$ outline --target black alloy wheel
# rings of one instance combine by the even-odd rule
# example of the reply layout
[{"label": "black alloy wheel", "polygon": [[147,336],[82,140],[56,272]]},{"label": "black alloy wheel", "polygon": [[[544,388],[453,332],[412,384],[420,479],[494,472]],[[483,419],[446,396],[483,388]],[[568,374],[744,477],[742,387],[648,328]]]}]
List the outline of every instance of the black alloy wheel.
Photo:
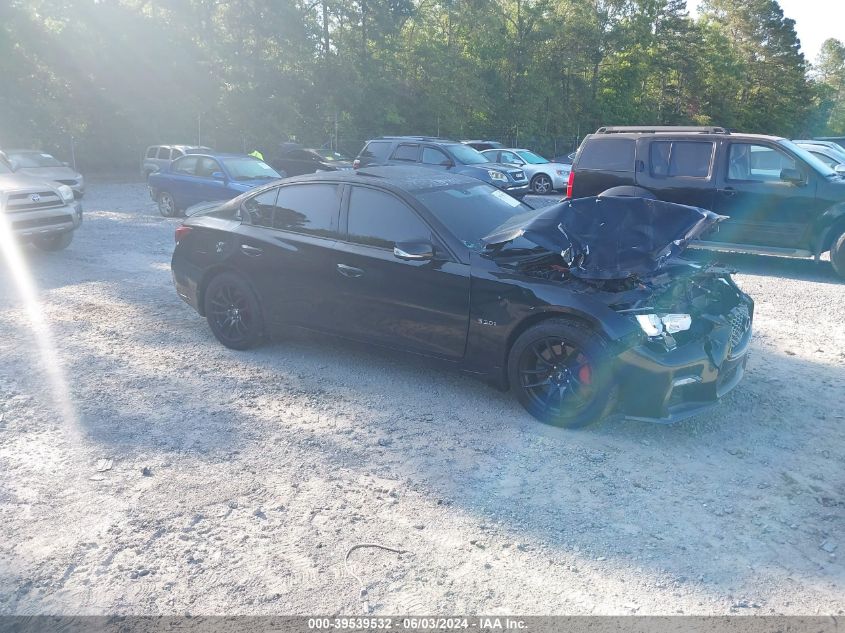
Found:
[{"label": "black alloy wheel", "polygon": [[512,348],[509,364],[509,380],[523,406],[535,417],[546,423],[571,428],[583,427],[601,418],[612,406],[615,400],[616,389],[610,377],[606,349],[600,338],[583,326],[554,318],[533,327],[519,337]]},{"label": "black alloy wheel", "polygon": [[212,279],[205,292],[205,309],[207,321],[215,337],[224,345],[232,349],[243,350],[250,348],[259,341],[263,333],[263,321],[259,301],[250,286],[240,277],[231,273],[222,273]]}]

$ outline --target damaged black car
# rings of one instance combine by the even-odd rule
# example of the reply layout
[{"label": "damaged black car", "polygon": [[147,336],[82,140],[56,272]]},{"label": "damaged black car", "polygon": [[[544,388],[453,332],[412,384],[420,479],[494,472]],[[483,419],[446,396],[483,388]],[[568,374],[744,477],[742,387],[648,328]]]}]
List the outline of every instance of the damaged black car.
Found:
[{"label": "damaged black car", "polygon": [[710,408],[743,378],[750,339],[754,303],[732,280],[730,271],[681,259],[683,249],[724,217],[702,209],[641,198],[583,198],[536,211],[498,189],[467,177],[405,167],[374,167],[353,172],[322,173],[279,181],[218,205],[205,206],[177,228],[172,268],[177,293],[207,320],[214,337],[229,348],[244,349],[294,326],[437,358],[513,391],[525,408],[541,422],[579,428],[609,415],[671,423]]}]

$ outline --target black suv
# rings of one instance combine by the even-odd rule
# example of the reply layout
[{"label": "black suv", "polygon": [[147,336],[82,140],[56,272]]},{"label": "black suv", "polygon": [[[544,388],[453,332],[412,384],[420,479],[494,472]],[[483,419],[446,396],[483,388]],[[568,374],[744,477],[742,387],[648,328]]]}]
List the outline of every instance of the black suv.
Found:
[{"label": "black suv", "polygon": [[711,249],[799,257],[819,257],[829,250],[834,270],[845,278],[845,179],[810,153],[788,140],[772,136],[733,133],[719,127],[604,127],[585,138],[576,155],[567,190],[567,199],[594,196],[639,196],[701,207],[729,217],[699,244]]},{"label": "black suv", "polygon": [[396,137],[384,137],[368,141],[353,163],[353,168],[382,165],[415,165],[442,170],[473,177],[496,187],[519,199],[529,192],[529,183],[524,171],[511,165],[491,162],[477,150],[460,142],[439,138],[416,136],[398,136]]}]

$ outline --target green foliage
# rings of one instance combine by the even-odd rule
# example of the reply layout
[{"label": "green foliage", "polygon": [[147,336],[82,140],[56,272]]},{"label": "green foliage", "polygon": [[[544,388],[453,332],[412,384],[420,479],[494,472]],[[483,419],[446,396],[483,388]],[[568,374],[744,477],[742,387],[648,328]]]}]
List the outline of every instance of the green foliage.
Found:
[{"label": "green foliage", "polygon": [[7,0],[0,8],[0,145],[30,145],[66,152],[70,136],[77,138],[80,159],[89,166],[132,165],[146,144],[201,141],[228,150],[272,149],[290,137],[319,145],[337,139],[344,150],[356,152],[365,138],[388,133],[436,134],[453,137],[490,137],[552,153],[572,150],[579,137],[605,124],[718,124],[750,131],[787,135],[845,131],[845,50],[840,42],[829,40],[810,80],[792,20],[785,18],[776,0],[706,0],[700,20],[690,19],[684,0],[232,0]]}]

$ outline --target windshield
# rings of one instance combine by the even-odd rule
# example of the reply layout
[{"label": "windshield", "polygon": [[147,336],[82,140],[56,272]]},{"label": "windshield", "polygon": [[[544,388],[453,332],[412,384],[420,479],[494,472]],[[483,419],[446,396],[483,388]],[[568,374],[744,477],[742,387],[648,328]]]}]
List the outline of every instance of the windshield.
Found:
[{"label": "windshield", "polygon": [[60,162],[52,156],[46,153],[30,152],[23,152],[19,153],[12,153],[8,154],[9,159],[17,162],[19,167],[24,168],[31,168],[52,167],[63,166]]},{"label": "windshield", "polygon": [[528,164],[544,164],[549,162],[548,160],[537,154],[533,152],[526,150],[521,150],[516,153],[525,160]]},{"label": "windshield", "polygon": [[481,250],[481,239],[495,229],[515,216],[523,214],[536,214],[535,210],[505,193],[489,185],[481,183],[457,187],[453,185],[423,190],[415,193],[415,197],[419,199],[443,225],[467,247],[476,250]]},{"label": "windshield", "polygon": [[787,148],[802,160],[824,176],[829,177],[837,175],[835,171],[811,153],[788,140],[783,140],[779,143]]},{"label": "windshield", "polygon": [[260,160],[244,157],[239,157],[235,158],[224,158],[222,161],[232,179],[239,181],[281,178],[280,174],[267,164]]},{"label": "windshield", "polygon": [[466,145],[451,145],[447,147],[451,152],[458,163],[467,165],[487,163],[490,162],[488,158],[476,150]]},{"label": "windshield", "polygon": [[339,152],[334,151],[330,150],[317,150],[317,153],[324,159],[328,161],[347,161],[351,160],[349,157]]}]

